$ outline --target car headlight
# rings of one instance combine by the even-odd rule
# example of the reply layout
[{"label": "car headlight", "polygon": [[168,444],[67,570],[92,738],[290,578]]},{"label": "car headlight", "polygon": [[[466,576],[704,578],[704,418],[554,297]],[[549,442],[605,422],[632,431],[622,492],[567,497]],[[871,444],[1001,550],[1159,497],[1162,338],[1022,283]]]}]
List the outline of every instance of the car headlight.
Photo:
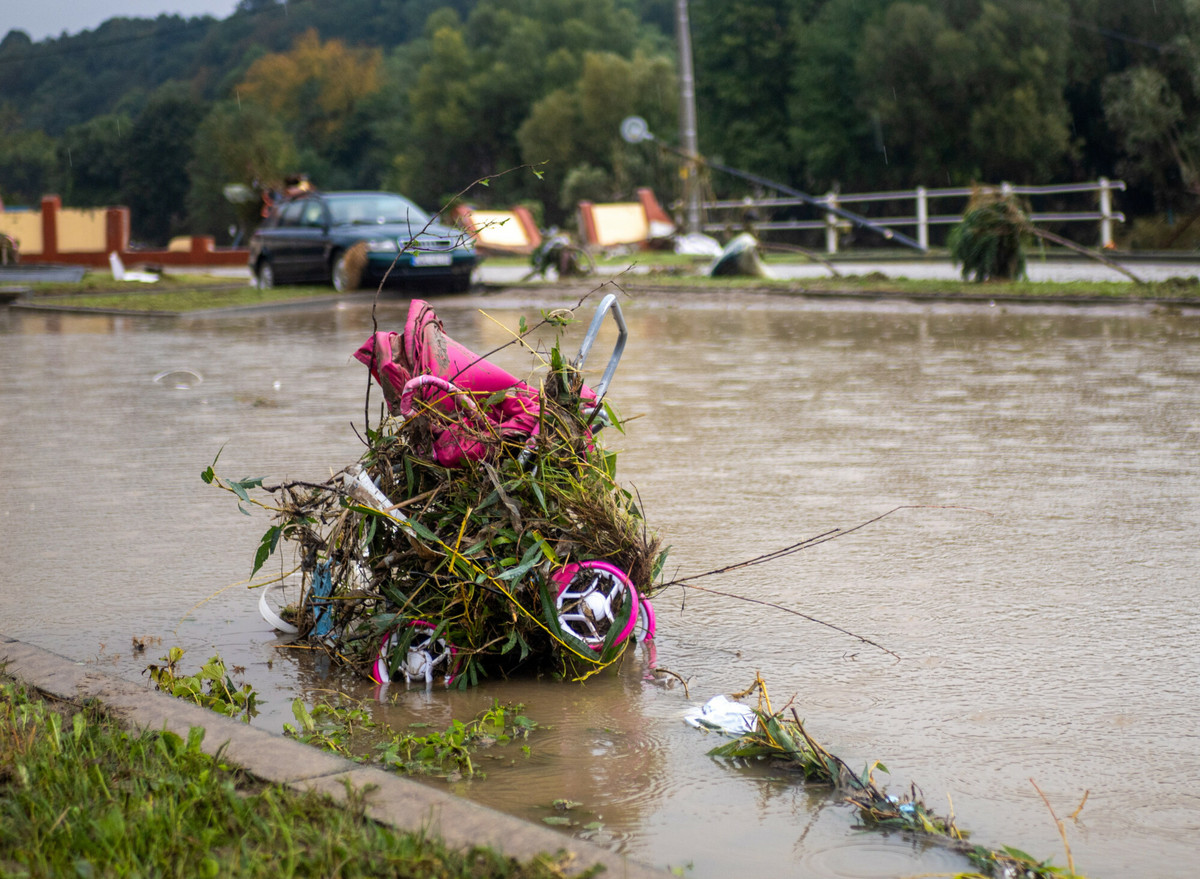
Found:
[{"label": "car headlight", "polygon": [[398,243],[393,239],[387,239],[375,239],[366,241],[367,250],[373,252],[398,252]]}]

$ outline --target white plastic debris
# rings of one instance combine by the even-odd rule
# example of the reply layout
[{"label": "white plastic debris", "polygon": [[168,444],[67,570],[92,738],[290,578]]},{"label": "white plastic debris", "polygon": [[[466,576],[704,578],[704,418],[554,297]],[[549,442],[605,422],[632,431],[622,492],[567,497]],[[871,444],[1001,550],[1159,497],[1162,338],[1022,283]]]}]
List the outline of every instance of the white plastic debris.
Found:
[{"label": "white plastic debris", "polygon": [[731,736],[738,737],[753,732],[756,727],[757,718],[752,709],[744,704],[731,700],[722,694],[714,697],[702,706],[687,713],[684,717],[684,721],[693,727],[716,730]]},{"label": "white plastic debris", "polygon": [[160,281],[160,275],[151,272],[131,271],[126,269],[118,254],[114,251],[109,253],[109,259],[112,276],[115,281],[127,281],[149,283],[154,283]]},{"label": "white plastic debris", "polygon": [[675,252],[679,254],[709,257],[718,257],[722,252],[723,248],[717,239],[702,233],[690,233],[677,236],[675,244]]}]

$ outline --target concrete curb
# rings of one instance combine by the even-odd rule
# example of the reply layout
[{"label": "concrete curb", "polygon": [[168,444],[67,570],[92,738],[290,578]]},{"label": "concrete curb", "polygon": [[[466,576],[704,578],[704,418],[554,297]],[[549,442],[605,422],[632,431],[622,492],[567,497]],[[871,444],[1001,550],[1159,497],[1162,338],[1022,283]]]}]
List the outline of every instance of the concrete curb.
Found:
[{"label": "concrete curb", "polygon": [[203,727],[207,732],[202,748],[211,755],[224,747],[223,756],[259,779],[298,790],[313,790],[345,803],[347,781],[356,789],[372,786],[366,797],[368,816],[401,831],[428,834],[457,849],[486,845],[516,859],[529,860],[543,853],[570,853],[569,870],[580,872],[600,863],[607,869],[605,875],[627,879],[660,879],[671,874],[625,858],[591,843],[571,838],[380,769],[365,767],[298,742],[258,729],[142,686],[109,675],[0,633],[0,664],[9,675],[42,693],[70,701],[99,700],[113,716],[131,728],[172,731],[185,739],[191,727]]}]

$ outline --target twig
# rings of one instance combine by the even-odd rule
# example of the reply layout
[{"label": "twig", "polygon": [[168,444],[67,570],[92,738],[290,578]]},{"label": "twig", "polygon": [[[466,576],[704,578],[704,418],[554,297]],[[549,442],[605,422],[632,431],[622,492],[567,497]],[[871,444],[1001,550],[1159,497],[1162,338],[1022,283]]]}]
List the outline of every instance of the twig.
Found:
[{"label": "twig", "polygon": [[793,252],[798,253],[815,262],[819,263],[829,271],[833,277],[839,278],[843,277],[832,262],[824,258],[816,252],[810,249],[799,246],[774,242],[769,243],[758,241],[759,246],[766,250],[775,250],[783,252]]},{"label": "twig", "polygon": [[797,616],[847,635],[865,644],[875,647],[899,660],[900,655],[870,639],[797,610],[763,600],[698,586],[688,581],[725,573],[775,560],[862,529],[903,509],[958,509],[986,513],[987,511],[954,505],[901,505],[848,529],[834,529],[800,541],[783,548],[750,559],[696,575],[674,579],[661,585],[660,590],[673,586],[679,586],[684,589],[692,589],[777,609]]},{"label": "twig", "polygon": [[690,698],[689,688],[686,680],[679,674],[659,666],[656,666],[649,669],[653,672],[667,674],[679,680],[683,687],[685,692],[685,698]]},{"label": "twig", "polygon": [[[1069,875],[1075,876],[1073,859],[1068,841],[1066,836],[1064,823],[1056,814],[1050,802],[1031,776],[1030,781],[1031,784],[1045,803],[1055,823],[1063,843],[1066,855]],[[1079,810],[1082,809],[1083,803],[1082,801],[1079,808],[1074,814],[1078,814]],[[1086,792],[1083,800],[1086,801]]]},{"label": "twig", "polygon": [[1144,282],[1128,270],[1097,252],[1050,232],[1037,228],[1031,223],[1026,222],[1024,226],[1025,230],[1036,237],[1041,238],[1087,256],[1128,277],[1135,283],[1140,285]]}]

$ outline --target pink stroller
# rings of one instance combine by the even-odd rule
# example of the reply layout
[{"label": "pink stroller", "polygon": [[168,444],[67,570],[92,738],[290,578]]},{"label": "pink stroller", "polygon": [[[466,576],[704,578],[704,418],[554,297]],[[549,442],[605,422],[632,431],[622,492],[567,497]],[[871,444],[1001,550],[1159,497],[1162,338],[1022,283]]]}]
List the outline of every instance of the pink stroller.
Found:
[{"label": "pink stroller", "polygon": [[[494,438],[525,444],[520,460],[527,465],[535,450],[539,425],[539,391],[451,339],[428,301],[413,300],[403,332],[375,332],[353,356],[368,366],[393,414],[406,419],[423,410],[433,410],[446,416],[435,421],[431,452],[435,462],[446,467],[466,466],[483,458],[494,445]],[[632,636],[639,642],[654,637],[655,619],[650,601],[640,597],[625,571],[604,560],[586,560],[568,564],[549,576],[558,620],[563,629],[596,651],[602,647],[619,608],[631,605],[628,621],[614,639],[620,642]],[[607,315],[611,311],[620,335],[597,388],[582,387],[579,396],[583,414],[595,423],[604,424],[597,411],[622,355],[628,332],[616,296],[609,294],[600,302],[572,366],[581,369]],[[420,645],[429,656],[409,656],[408,667],[429,669],[444,661],[451,676],[453,645]],[[386,679],[388,662],[376,661],[374,677]],[[388,635],[381,646],[381,657],[390,644]]]}]

